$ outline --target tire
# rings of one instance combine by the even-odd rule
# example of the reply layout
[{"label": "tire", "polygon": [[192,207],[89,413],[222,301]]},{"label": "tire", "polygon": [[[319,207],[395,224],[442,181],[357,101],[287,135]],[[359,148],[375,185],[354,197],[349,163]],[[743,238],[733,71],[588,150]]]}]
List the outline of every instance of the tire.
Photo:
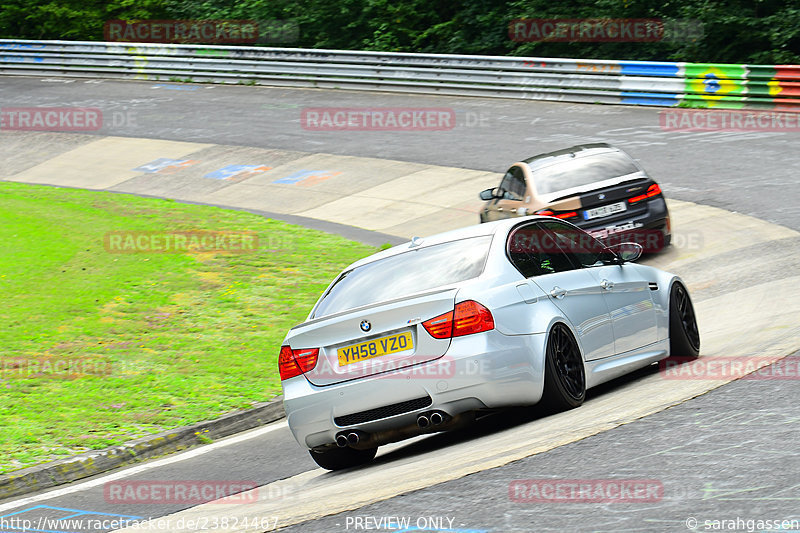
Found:
[{"label": "tire", "polygon": [[670,356],[695,359],[699,356],[700,344],[700,338],[693,306],[687,290],[681,283],[674,283],[670,293],[669,316]]},{"label": "tire", "polygon": [[563,324],[555,324],[548,335],[545,357],[545,370],[544,391],[542,400],[547,408],[559,411],[572,409],[580,406],[585,401],[586,388],[584,362],[577,343],[569,329]]},{"label": "tire", "polygon": [[312,458],[320,467],[325,469],[335,471],[362,465],[371,461],[375,456],[377,451],[377,447],[361,450],[346,447],[344,448],[331,448],[324,451],[308,450]]}]

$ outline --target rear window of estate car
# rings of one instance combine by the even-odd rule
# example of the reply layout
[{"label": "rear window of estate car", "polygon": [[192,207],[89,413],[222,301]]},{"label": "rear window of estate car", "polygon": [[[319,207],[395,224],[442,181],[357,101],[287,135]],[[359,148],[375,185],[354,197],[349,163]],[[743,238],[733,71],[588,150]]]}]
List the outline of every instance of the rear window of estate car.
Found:
[{"label": "rear window of estate car", "polygon": [[338,279],[323,296],[316,308],[312,318],[316,318],[383,301],[401,298],[417,293],[475,278],[482,273],[491,243],[491,235],[458,240],[416,249],[373,262],[342,273]]},{"label": "rear window of estate car", "polygon": [[619,152],[611,152],[570,159],[532,171],[532,179],[538,194],[546,194],[572,188],[585,186],[593,183],[634,173],[639,171],[635,163],[626,155]]}]

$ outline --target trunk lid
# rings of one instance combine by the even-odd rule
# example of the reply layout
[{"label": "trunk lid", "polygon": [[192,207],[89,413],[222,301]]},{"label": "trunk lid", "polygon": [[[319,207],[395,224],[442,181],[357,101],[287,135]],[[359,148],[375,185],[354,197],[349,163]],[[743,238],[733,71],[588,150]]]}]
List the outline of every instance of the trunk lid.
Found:
[{"label": "trunk lid", "polygon": [[304,374],[311,384],[319,386],[331,385],[345,381],[378,374],[433,360],[443,356],[449,347],[450,339],[436,339],[429,335],[422,325],[423,321],[454,310],[457,288],[448,288],[410,296],[396,300],[362,307],[313,320],[292,329],[284,344],[289,344],[293,349],[304,348],[319,348],[319,356],[316,366]]}]

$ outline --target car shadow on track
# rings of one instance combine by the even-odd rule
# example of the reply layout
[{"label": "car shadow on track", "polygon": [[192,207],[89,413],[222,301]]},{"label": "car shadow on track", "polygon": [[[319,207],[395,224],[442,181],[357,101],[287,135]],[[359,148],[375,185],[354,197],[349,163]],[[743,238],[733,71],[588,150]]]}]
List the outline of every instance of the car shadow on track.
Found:
[{"label": "car shadow on track", "polygon": [[[539,404],[531,406],[510,408],[490,412],[479,418],[475,423],[463,428],[451,431],[436,433],[410,442],[379,456],[371,463],[362,468],[368,468],[419,455],[428,452],[447,449],[448,447],[463,443],[520,426],[552,415],[557,414],[546,406]],[[589,403],[594,399],[607,395],[638,380],[656,373],[660,370],[657,363],[588,390],[585,402]]]}]

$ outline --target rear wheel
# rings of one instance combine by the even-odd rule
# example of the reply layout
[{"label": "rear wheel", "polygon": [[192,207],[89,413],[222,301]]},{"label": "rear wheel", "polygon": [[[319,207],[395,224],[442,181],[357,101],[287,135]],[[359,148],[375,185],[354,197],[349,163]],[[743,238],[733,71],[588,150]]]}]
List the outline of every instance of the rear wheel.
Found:
[{"label": "rear wheel", "polygon": [[669,322],[670,346],[670,356],[675,357],[682,357],[695,358],[699,357],[700,341],[699,330],[697,325],[696,318],[692,303],[687,290],[681,283],[674,283],[670,295]]},{"label": "rear wheel", "polygon": [[339,470],[358,466],[370,462],[375,456],[377,451],[377,447],[361,450],[346,447],[344,448],[331,448],[323,451],[309,450],[312,459],[321,467],[328,470]]},{"label": "rear wheel", "polygon": [[545,373],[544,392],[542,400],[547,407],[561,411],[581,406],[585,398],[585,373],[583,359],[576,341],[568,328],[563,324],[556,324],[550,332],[547,343],[545,359]]}]

